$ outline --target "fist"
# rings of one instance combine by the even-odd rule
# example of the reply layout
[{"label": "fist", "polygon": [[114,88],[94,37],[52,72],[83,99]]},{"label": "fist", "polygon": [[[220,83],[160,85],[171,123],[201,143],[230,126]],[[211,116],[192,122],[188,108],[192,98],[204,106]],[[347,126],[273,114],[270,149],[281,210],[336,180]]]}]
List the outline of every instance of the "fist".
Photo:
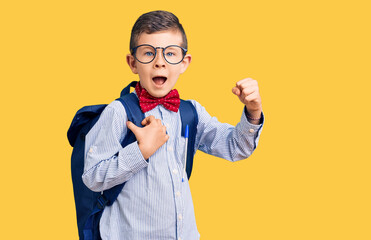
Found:
[{"label": "fist", "polygon": [[157,151],[157,149],[161,147],[170,137],[166,134],[166,127],[162,125],[161,120],[157,119],[153,116],[148,116],[140,123],[146,127],[140,128],[136,126],[136,125],[129,121],[127,122],[127,126],[135,135],[138,142],[139,148],[143,156],[146,160]]},{"label": "fist", "polygon": [[247,78],[237,82],[235,87],[233,87],[232,91],[239,99],[242,103],[246,105],[246,111],[247,109],[249,115],[253,118],[259,118],[261,115],[262,108],[261,99],[259,92],[258,83],[257,81],[251,78]]}]

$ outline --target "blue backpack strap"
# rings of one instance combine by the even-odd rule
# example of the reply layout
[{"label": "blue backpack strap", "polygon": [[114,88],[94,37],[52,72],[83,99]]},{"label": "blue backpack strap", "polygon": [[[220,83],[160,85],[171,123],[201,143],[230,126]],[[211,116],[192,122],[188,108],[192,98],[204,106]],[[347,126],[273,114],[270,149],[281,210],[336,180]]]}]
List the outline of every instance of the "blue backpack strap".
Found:
[{"label": "blue backpack strap", "polygon": [[122,97],[129,94],[130,92],[130,87],[136,88],[135,87],[138,82],[137,81],[133,81],[121,91],[120,97]]},{"label": "blue backpack strap", "polygon": [[[130,93],[117,99],[116,100],[120,101],[123,105],[125,108],[125,112],[126,110],[128,120],[135,124],[138,127],[142,128],[143,126],[141,123],[145,116],[141,109],[140,110],[139,101],[137,97],[134,93]],[[135,135],[134,135],[130,129],[128,129],[127,136],[123,141],[121,146],[125,146],[132,142],[136,141]]]},{"label": "blue backpack strap", "polygon": [[197,132],[198,119],[198,115],[196,110],[192,103],[189,101],[185,101],[181,99],[180,107],[179,108],[182,124],[182,130],[181,134],[184,138],[186,130],[185,132],[185,130],[187,125],[189,126],[189,130],[187,154],[186,172],[189,180],[191,175],[193,164],[193,160],[195,152],[195,140]]}]

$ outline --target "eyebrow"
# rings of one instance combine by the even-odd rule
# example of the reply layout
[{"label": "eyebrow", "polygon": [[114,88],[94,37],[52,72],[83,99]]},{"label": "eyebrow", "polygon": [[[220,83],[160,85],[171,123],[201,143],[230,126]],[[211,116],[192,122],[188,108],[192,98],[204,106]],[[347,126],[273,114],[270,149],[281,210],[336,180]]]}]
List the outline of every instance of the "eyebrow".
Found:
[{"label": "eyebrow", "polygon": [[[155,46],[151,44],[147,43],[142,43],[144,44],[139,44],[136,46],[145,45],[150,45],[156,48],[157,47],[161,47],[163,46]],[[180,46],[181,48],[181,44],[171,44],[164,46],[163,48],[174,45],[175,46]]]}]

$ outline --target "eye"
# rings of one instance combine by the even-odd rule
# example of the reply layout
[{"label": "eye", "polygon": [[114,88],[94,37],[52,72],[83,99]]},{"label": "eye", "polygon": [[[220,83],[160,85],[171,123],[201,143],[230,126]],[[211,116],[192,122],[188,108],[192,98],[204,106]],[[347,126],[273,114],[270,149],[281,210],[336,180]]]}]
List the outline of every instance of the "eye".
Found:
[{"label": "eye", "polygon": [[153,56],[153,53],[148,51],[149,52],[145,52],[145,55],[148,56]]},{"label": "eye", "polygon": [[175,55],[176,54],[172,52],[168,52],[167,51],[166,56],[169,56],[170,57]]}]

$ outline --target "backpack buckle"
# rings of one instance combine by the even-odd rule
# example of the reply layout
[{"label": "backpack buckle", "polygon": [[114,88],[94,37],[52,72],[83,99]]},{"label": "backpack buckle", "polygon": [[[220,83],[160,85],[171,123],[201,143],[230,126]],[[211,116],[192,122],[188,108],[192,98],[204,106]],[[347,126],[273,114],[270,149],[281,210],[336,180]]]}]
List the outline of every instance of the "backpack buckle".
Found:
[{"label": "backpack buckle", "polygon": [[108,201],[104,196],[103,194],[99,196],[97,200],[98,202],[97,207],[98,205],[98,208],[102,210],[103,209],[104,209],[108,202]]}]

